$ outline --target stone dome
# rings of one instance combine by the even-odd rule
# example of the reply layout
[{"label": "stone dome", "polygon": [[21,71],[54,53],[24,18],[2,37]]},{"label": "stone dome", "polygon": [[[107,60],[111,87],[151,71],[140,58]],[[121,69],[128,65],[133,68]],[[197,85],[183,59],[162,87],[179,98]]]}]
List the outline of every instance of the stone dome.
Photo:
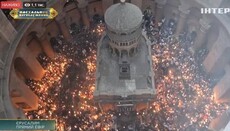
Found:
[{"label": "stone dome", "polygon": [[143,16],[142,12],[137,6],[133,4],[127,3],[123,2],[125,3],[118,3],[111,6],[106,10],[105,15],[105,21],[108,28],[113,31],[120,33],[124,33],[129,32],[134,30],[140,26],[142,22],[142,18]]}]

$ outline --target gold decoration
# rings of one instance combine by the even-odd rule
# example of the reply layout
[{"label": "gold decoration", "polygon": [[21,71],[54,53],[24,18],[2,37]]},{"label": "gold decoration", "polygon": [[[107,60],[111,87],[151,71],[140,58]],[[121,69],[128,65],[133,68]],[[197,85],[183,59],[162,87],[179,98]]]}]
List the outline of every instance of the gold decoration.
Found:
[{"label": "gold decoration", "polygon": [[18,11],[20,10],[16,9],[14,9],[10,11],[10,16],[14,18],[14,19],[18,19]]},{"label": "gold decoration", "polygon": [[49,19],[52,19],[58,15],[58,13],[55,9],[51,8],[50,8],[49,12],[50,11]]}]

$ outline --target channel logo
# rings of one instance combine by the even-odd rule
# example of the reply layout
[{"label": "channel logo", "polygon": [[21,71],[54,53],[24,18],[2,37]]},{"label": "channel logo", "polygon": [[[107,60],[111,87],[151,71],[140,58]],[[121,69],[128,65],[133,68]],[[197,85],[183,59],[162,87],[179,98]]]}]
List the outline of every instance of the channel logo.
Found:
[{"label": "channel logo", "polygon": [[226,14],[230,13],[230,8],[201,8],[201,14]]},{"label": "channel logo", "polygon": [[1,1],[0,4],[0,9],[18,9],[22,8],[22,2],[18,1]]}]

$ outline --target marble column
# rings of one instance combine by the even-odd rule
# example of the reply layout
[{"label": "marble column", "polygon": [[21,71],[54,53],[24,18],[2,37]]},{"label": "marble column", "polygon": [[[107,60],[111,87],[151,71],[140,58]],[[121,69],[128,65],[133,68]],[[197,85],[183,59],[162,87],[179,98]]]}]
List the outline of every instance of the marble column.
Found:
[{"label": "marble column", "polygon": [[35,39],[37,43],[37,45],[38,43],[41,47],[43,51],[44,52],[45,52],[48,57],[52,59],[55,57],[55,53],[52,47],[51,48],[51,43],[47,40],[45,36],[39,38],[36,34],[32,36],[34,40]]},{"label": "marble column", "polygon": [[88,1],[84,0],[77,0],[78,2],[78,8],[79,8],[82,21],[83,25],[87,27],[91,26],[90,25],[89,17],[88,12],[87,5],[88,7]]},{"label": "marble column", "polygon": [[219,24],[213,23],[208,32],[207,37],[208,37],[207,41],[207,45],[205,46],[207,50],[211,50],[212,47],[218,38],[219,36],[219,30],[221,27]]},{"label": "marble column", "polygon": [[27,108],[22,109],[25,111],[30,111],[39,109],[38,108],[38,98],[36,94],[29,88],[28,87],[24,82],[24,81],[19,78],[15,72],[14,68],[11,73],[11,79],[13,79],[13,81],[10,81],[10,93],[11,99],[15,106],[19,108],[23,108],[21,106],[16,103],[23,103],[27,104],[30,108],[26,109]]},{"label": "marble column", "polygon": [[179,20],[178,21],[176,30],[175,35],[177,36],[182,32],[183,32],[186,20],[187,16],[190,12],[190,10],[188,10],[188,7],[182,6],[182,5],[178,7],[180,12],[179,16]]},{"label": "marble column", "polygon": [[227,65],[225,68],[225,74],[216,85],[214,88],[214,93],[215,101],[220,102],[230,102],[230,86],[229,88],[230,82],[230,65]]},{"label": "marble column", "polygon": [[168,0],[156,0],[157,6],[155,7],[157,7],[155,16],[155,20],[156,24],[155,22],[156,26],[158,22],[163,18],[164,12],[164,8],[163,8],[167,1]]},{"label": "marble column", "polygon": [[225,112],[219,116],[216,117],[218,118],[213,119],[210,124],[209,126],[210,130],[216,131],[220,131],[227,125],[230,120],[230,110],[229,110]]},{"label": "marble column", "polygon": [[68,26],[66,24],[65,17],[65,13],[63,12],[61,13],[55,18],[57,25],[60,30],[60,31],[66,40],[69,41],[73,38],[72,37],[69,30]]},{"label": "marble column", "polygon": [[198,50],[204,45],[206,38],[207,32],[211,26],[210,24],[210,20],[205,17],[203,17],[203,18],[199,20],[200,25],[200,29],[198,30],[196,39],[193,46],[193,50],[196,52]]},{"label": "marble column", "polygon": [[36,57],[37,56],[34,56],[33,52],[30,51],[29,48],[25,47],[23,47],[17,55],[17,57],[21,58],[22,59],[23,59],[22,65],[26,64],[25,66],[21,67],[23,71],[27,72],[25,74],[27,78],[31,78],[36,80],[40,80],[43,76],[45,72],[45,71],[37,60]]},{"label": "marble column", "polygon": [[203,60],[203,65],[207,73],[216,75],[223,71],[224,67],[229,62],[230,58],[229,59],[230,47],[228,41],[230,40],[225,29],[221,28],[219,30],[219,35],[216,41],[213,45],[211,49],[207,55],[204,61]]},{"label": "marble column", "polygon": [[51,44],[46,38],[42,38],[44,39],[41,39],[41,43],[40,43],[43,48],[43,50],[49,58],[53,59],[55,57],[55,53],[52,47],[51,48]]},{"label": "marble column", "polygon": [[28,42],[27,46],[32,53],[33,53],[33,56],[38,57],[41,52],[42,54],[43,49],[42,51],[42,47],[39,42],[35,39],[31,39],[29,43]]},{"label": "marble column", "polygon": [[88,13],[87,7],[83,7],[85,8],[80,8],[80,12],[83,25],[87,28],[90,27],[90,23]]}]

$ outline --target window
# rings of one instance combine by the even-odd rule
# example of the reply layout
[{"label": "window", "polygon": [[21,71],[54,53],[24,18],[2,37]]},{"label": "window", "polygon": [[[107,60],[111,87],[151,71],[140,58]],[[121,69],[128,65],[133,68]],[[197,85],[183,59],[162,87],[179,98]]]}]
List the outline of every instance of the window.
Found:
[{"label": "window", "polygon": [[122,72],[126,73],[127,71],[128,73],[128,68],[126,67],[122,67]]},{"label": "window", "polygon": [[126,62],[122,62],[122,64],[119,64],[119,69],[120,67],[119,72],[119,79],[130,79],[131,78],[130,71],[130,66],[127,61],[127,64]]}]

